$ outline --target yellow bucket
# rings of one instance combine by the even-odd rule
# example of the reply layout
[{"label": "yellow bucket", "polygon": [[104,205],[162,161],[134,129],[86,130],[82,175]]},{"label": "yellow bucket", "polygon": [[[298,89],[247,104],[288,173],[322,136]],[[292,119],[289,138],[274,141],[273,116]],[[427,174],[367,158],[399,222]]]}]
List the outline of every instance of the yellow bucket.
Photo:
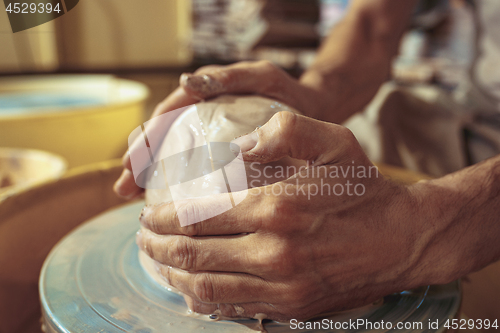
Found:
[{"label": "yellow bucket", "polygon": [[144,84],[116,78],[108,75],[54,75],[52,76],[24,76],[0,78],[0,146],[47,150],[63,156],[68,162],[69,168],[120,157],[127,149],[128,137],[132,130],[144,121],[144,105],[149,93],[148,89]]}]

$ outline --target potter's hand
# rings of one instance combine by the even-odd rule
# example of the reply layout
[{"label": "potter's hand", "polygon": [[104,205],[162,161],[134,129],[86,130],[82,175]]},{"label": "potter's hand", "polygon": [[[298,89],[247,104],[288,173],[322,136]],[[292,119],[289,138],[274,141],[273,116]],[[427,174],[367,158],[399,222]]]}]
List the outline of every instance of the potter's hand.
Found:
[{"label": "potter's hand", "polygon": [[[180,79],[180,86],[160,104],[156,108],[153,114],[154,117],[179,108],[193,104],[201,100],[225,94],[258,94],[282,101],[308,115],[314,115],[326,103],[330,95],[324,91],[307,87],[268,61],[258,61],[256,62],[241,62],[226,66],[219,66],[213,65],[202,67],[193,74],[183,74]],[[125,168],[120,178],[116,183],[114,189],[118,195],[127,199],[132,199],[144,191],[137,186],[132,175],[129,154],[125,154],[123,162]],[[129,149],[133,149],[137,145],[133,144]]]},{"label": "potter's hand", "polygon": [[326,91],[303,84],[298,80],[288,75],[285,71],[268,61],[245,61],[226,66],[210,66],[204,67],[193,74],[182,74],[180,81],[181,85],[186,93],[191,96],[201,99],[205,99],[224,94],[257,94],[281,101],[310,116],[319,113],[321,107],[331,98],[331,94]]},{"label": "potter's hand", "polygon": [[192,311],[209,314],[219,307],[224,315],[249,317],[263,312],[273,319],[307,318],[325,312],[350,308],[369,303],[390,293],[425,284],[425,242],[419,236],[424,225],[414,215],[417,200],[410,188],[397,185],[380,176],[348,129],[338,125],[322,122],[287,112],[279,112],[262,128],[236,141],[241,147],[245,161],[271,162],[286,156],[309,161],[311,167],[284,181],[263,187],[250,189],[247,198],[234,208],[216,217],[184,227],[179,226],[178,214],[193,214],[214,206],[209,203],[197,204],[189,201],[176,211],[172,203],[145,208],[141,217],[142,231],[138,236],[139,246],[158,262],[160,272],[169,283],[186,294],[186,300]]}]

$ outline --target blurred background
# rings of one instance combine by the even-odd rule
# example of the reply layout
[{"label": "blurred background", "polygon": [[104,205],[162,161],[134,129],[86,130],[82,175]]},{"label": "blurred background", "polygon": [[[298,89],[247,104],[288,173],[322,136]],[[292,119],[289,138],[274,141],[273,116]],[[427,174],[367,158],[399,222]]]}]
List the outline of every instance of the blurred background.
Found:
[{"label": "blurred background", "polygon": [[[55,20],[34,28],[13,34],[5,11],[1,11],[0,17],[0,75],[54,73],[109,73],[146,83],[151,90],[147,111],[176,87],[179,73],[193,70],[204,64],[233,62],[238,60],[267,59],[297,75],[313,61],[316,49],[322,39],[344,14],[350,0],[190,0],[150,0],[146,2],[127,0],[86,0],[80,2],[75,9]],[[468,45],[473,36],[473,24],[468,0],[424,0],[415,15],[414,26],[402,44],[402,56],[395,64],[396,74],[403,80],[436,80],[453,87],[459,73],[454,69],[467,63],[472,58]],[[409,71],[417,66],[419,70]]]},{"label": "blurred background", "polygon": [[[180,74],[194,71],[201,66],[209,64],[228,64],[242,60],[270,60],[296,78],[313,63],[320,42],[348,11],[350,0],[152,0],[146,2],[129,0],[83,0],[62,16],[33,28],[13,33],[7,11],[0,10],[0,147],[41,150],[58,155],[65,162],[68,169],[121,157],[127,149],[128,135],[149,117],[155,106],[177,87]],[[401,84],[430,84],[453,90],[466,74],[473,57],[475,30],[472,0],[421,0],[416,8],[411,25],[401,43],[400,52],[393,65],[393,79]],[[22,176],[0,171],[0,187],[10,187],[15,179],[21,182]],[[11,150],[0,154],[6,161],[16,153]]]}]

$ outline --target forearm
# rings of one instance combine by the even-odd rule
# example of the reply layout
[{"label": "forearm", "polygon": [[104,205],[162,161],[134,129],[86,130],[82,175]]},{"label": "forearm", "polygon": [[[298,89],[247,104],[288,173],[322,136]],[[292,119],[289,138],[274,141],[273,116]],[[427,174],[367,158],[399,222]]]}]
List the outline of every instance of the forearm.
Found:
[{"label": "forearm", "polygon": [[445,283],[472,272],[479,270],[500,259],[500,155],[486,161],[438,179],[417,184],[415,188],[423,194],[423,200],[420,206],[423,210],[420,214],[426,216],[425,230],[421,234],[422,244],[427,243],[422,253],[421,260],[422,271],[428,272],[425,283]]},{"label": "forearm", "polygon": [[316,109],[319,114],[310,114],[314,117],[338,123],[342,122],[354,113],[360,111],[373,97],[382,83],[390,77],[391,62],[398,50],[400,38],[406,29],[416,1],[412,0],[399,1],[383,0],[379,1],[365,0],[356,0],[352,4],[346,17],[333,30],[322,46],[314,63],[303,75],[300,80],[305,85],[331,95],[332,98],[327,99],[329,104]]}]

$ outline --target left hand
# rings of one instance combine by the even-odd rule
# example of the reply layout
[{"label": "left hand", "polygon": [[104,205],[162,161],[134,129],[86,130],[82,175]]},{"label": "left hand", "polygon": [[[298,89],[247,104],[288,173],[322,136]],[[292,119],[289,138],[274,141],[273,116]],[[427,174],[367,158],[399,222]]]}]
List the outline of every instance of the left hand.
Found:
[{"label": "left hand", "polygon": [[[161,275],[173,286],[185,293],[187,303],[193,311],[208,314],[219,308],[225,316],[250,317],[260,312],[275,320],[305,319],[327,312],[349,309],[372,302],[388,294],[423,285],[427,282],[425,251],[428,238],[422,238],[425,218],[415,213],[420,202],[412,188],[396,184],[381,176],[366,156],[350,131],[344,127],[315,120],[288,112],[279,112],[265,125],[248,136],[237,139],[246,162],[258,161],[264,163],[278,160],[286,156],[308,161],[310,167],[283,181],[267,186],[250,189],[247,198],[235,208],[213,218],[185,227],[179,225],[178,214],[190,214],[210,207],[206,200],[198,204],[190,201],[176,212],[172,203],[145,208],[141,218],[142,230],[138,237],[138,245],[157,261]],[[332,192],[326,194],[327,186]]]},{"label": "left hand", "polygon": [[[226,94],[257,94],[281,101],[311,116],[318,116],[322,111],[334,107],[336,101],[326,89],[320,89],[304,84],[293,78],[280,68],[267,61],[243,61],[225,66],[211,65],[202,67],[192,74],[184,73],[180,78],[179,87],[157,106],[152,116],[153,118],[163,114],[198,102],[202,100]],[[139,140],[129,147],[129,151],[123,158],[124,171],[115,184],[114,189],[119,196],[129,200],[141,195],[144,190],[136,185],[132,172],[129,152],[136,150],[137,142],[143,142]],[[162,123],[155,123],[160,128],[150,128],[149,131],[163,133]]]}]

